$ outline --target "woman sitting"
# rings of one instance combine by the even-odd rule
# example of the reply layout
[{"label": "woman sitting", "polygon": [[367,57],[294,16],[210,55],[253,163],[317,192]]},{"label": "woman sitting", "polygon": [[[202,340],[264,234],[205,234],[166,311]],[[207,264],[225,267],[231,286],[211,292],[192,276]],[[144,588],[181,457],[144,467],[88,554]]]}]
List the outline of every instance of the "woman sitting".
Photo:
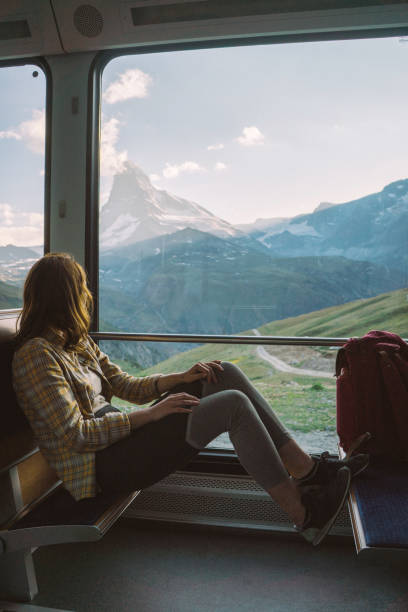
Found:
[{"label": "woman sitting", "polygon": [[[241,370],[234,365],[216,360],[206,363],[196,363],[189,369],[180,373],[134,377],[127,374],[109,360],[88,335],[93,300],[87,287],[84,269],[68,254],[47,254],[33,265],[27,277],[24,288],[24,300],[13,363],[13,383],[19,403],[30,423],[43,454],[72,496],[78,501],[101,494],[123,494],[147,487],[184,466],[212,440],[224,432],[228,433],[241,463],[247,471],[284,510],[304,537],[315,545],[327,534],[342,507],[347,495],[351,476],[361,472],[368,464],[368,456],[358,455],[347,461],[330,460],[325,454],[316,460],[302,450],[284,427],[268,404]],[[110,404],[113,396],[138,404],[159,400],[146,408],[122,412]]]}]

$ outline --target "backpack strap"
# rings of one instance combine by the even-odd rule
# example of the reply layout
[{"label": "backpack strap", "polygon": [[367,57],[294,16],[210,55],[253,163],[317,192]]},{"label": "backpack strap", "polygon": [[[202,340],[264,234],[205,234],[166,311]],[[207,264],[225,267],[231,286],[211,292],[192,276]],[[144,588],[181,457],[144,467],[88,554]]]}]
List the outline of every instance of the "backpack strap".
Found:
[{"label": "backpack strap", "polygon": [[[405,448],[408,443],[408,362],[401,356],[400,347],[396,346],[391,347],[382,345],[378,352],[380,363],[382,377],[389,404],[388,405],[391,413],[387,417],[392,419],[395,426],[396,444],[398,439]],[[408,457],[408,450],[405,458]]]},{"label": "backpack strap", "polygon": [[346,367],[347,365],[346,352],[346,348],[340,348],[337,353],[335,367],[335,376],[338,377],[341,375],[342,369]]}]

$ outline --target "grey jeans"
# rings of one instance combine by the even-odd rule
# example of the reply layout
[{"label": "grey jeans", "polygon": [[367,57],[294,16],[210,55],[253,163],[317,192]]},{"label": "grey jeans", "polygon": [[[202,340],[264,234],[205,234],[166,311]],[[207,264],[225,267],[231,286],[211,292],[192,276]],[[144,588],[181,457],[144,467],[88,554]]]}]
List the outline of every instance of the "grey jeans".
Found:
[{"label": "grey jeans", "polygon": [[227,431],[241,463],[246,470],[266,491],[287,479],[288,474],[280,458],[279,448],[292,438],[262,395],[258,392],[244,373],[236,366],[228,362],[222,362],[223,372],[216,372],[217,383],[203,383],[200,404],[193,407],[193,411],[188,418],[186,437],[188,444],[198,449],[202,449],[212,440],[222,433]]}]

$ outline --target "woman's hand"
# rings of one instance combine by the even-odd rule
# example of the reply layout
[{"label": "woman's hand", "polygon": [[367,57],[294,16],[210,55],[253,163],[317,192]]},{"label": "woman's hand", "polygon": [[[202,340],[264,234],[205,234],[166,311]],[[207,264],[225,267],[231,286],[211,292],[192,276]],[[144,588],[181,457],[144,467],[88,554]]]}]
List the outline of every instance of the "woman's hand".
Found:
[{"label": "woman's hand", "polygon": [[159,402],[148,408],[151,412],[152,420],[155,421],[159,420],[169,414],[178,413],[192,413],[192,407],[199,404],[200,400],[196,397],[187,393],[181,392],[183,393],[171,394]]},{"label": "woman's hand", "polygon": [[220,360],[214,360],[214,361],[203,363],[199,362],[192,366],[189,370],[185,371],[182,375],[182,382],[189,383],[202,379],[209,383],[217,383],[216,371],[223,371]]},{"label": "woman's hand", "polygon": [[214,361],[204,363],[202,362],[198,362],[189,369],[184,372],[160,375],[160,377],[157,382],[157,390],[159,395],[181,384],[192,383],[199,380],[205,380],[209,383],[217,383],[216,371],[224,371],[220,360],[212,360]]}]

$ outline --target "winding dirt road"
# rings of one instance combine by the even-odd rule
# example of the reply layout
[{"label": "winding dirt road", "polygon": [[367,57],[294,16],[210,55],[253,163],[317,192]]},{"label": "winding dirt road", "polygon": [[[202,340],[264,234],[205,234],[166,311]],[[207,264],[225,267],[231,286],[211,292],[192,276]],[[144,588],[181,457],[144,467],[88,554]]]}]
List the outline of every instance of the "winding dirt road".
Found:
[{"label": "winding dirt road", "polygon": [[[306,376],[325,378],[333,378],[333,373],[315,370],[304,369],[291,366],[285,362],[278,358],[268,353],[263,346],[257,346],[257,355],[262,359],[268,362],[276,369],[283,372]],[[261,336],[260,332],[256,329],[252,329],[253,333],[258,336]]]}]

